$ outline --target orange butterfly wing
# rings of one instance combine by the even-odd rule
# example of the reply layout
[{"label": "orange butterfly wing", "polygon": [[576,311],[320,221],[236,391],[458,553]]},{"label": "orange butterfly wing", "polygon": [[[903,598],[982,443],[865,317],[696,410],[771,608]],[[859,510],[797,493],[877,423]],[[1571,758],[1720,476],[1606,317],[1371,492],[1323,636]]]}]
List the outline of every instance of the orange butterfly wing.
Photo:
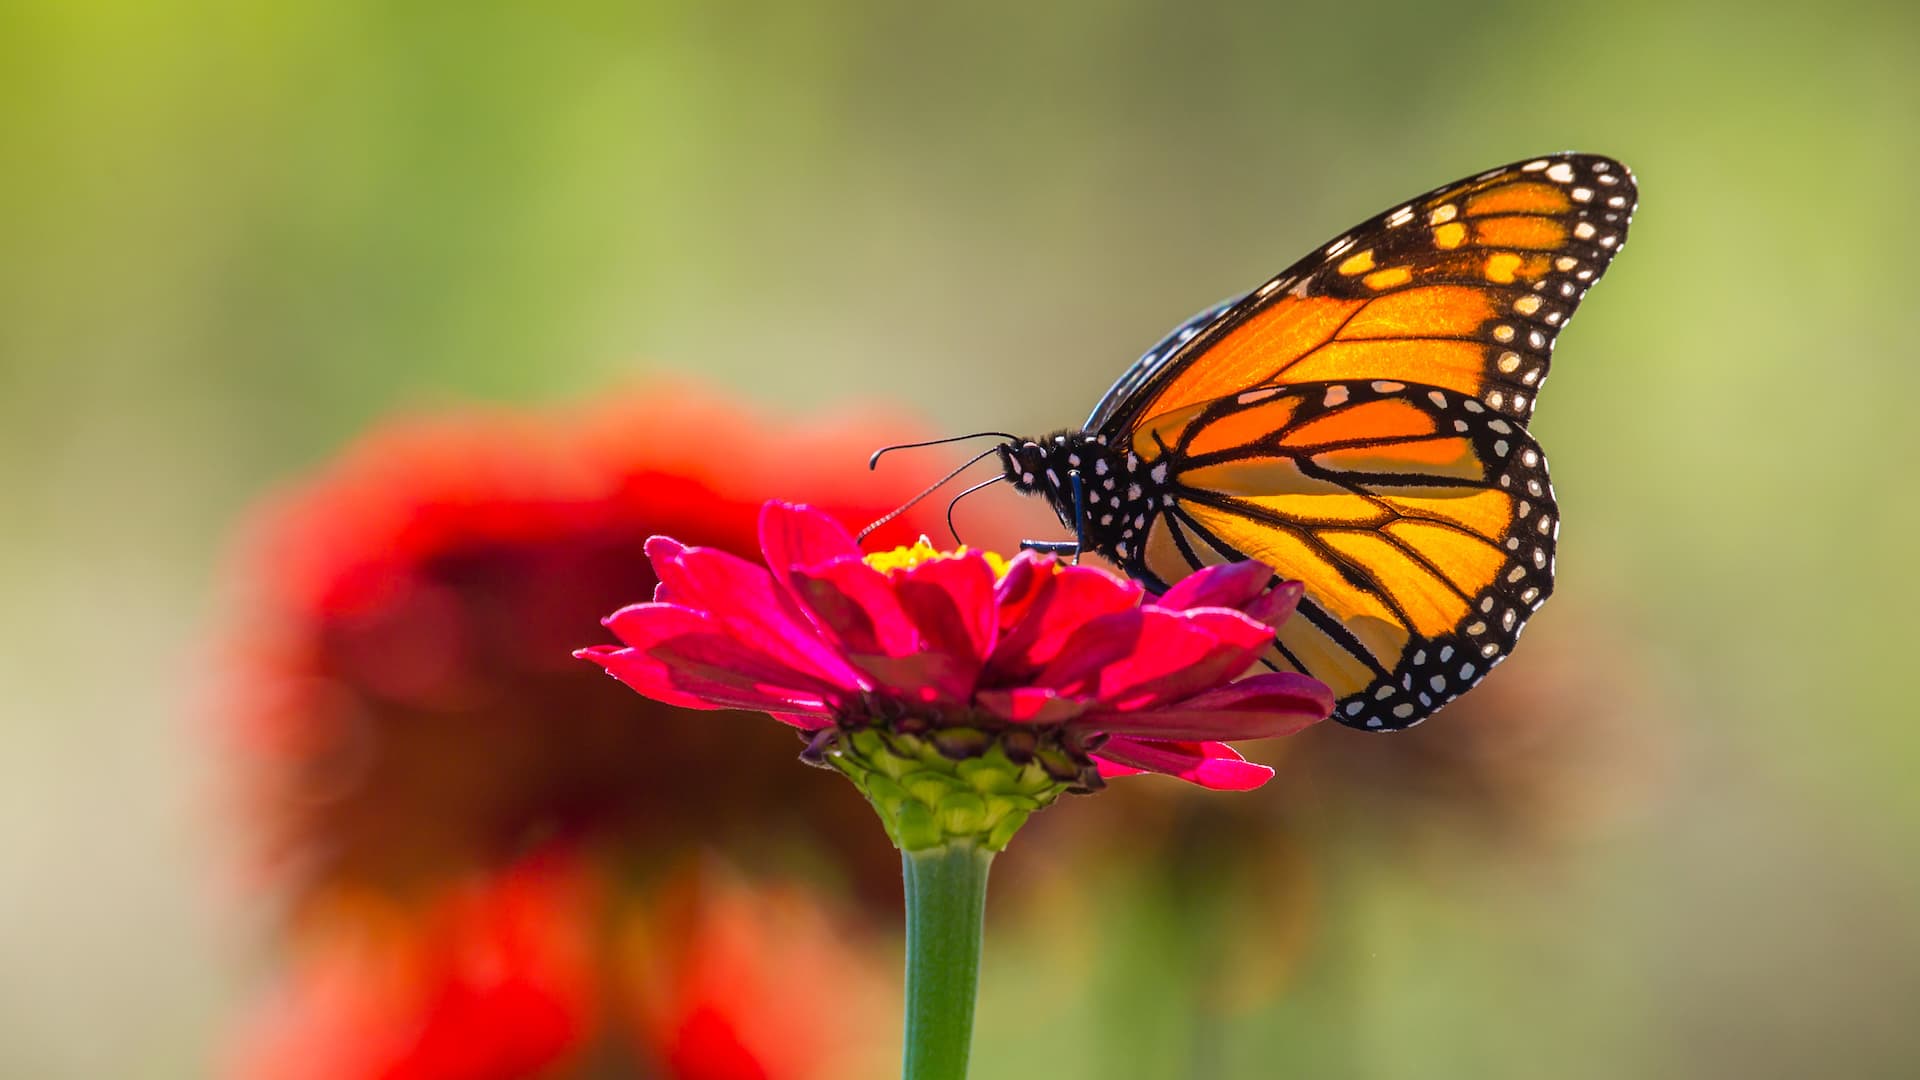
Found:
[{"label": "orange butterfly wing", "polygon": [[[1255,557],[1307,585],[1299,616],[1282,627],[1270,664],[1319,677],[1340,697],[1336,718],[1352,726],[1384,731],[1413,725],[1474,684],[1510,651],[1527,618],[1551,593],[1558,518],[1542,452],[1526,430],[1558,333],[1622,246],[1638,195],[1630,170],[1605,156],[1561,153],[1519,162],[1432,191],[1364,222],[1238,300],[1190,319],[1125,373],[1094,410],[1087,432],[1138,457],[1140,472],[1165,484],[1142,499],[1107,503],[1083,531],[1132,574],[1161,589],[1206,564]],[[1119,538],[1101,543],[1110,520],[1120,528]]]},{"label": "orange butterfly wing", "polygon": [[1139,431],[1130,447],[1149,471],[1165,463],[1169,496],[1138,544],[1119,552],[1127,571],[1162,589],[1202,566],[1251,557],[1308,586],[1297,616],[1282,626],[1271,665],[1312,675],[1334,689],[1342,722],[1375,730],[1409,727],[1457,696],[1509,653],[1527,618],[1550,594],[1558,518],[1543,454],[1521,425],[1459,392],[1386,380],[1346,380],[1250,391],[1165,415]]},{"label": "orange butterfly wing", "polygon": [[1150,418],[1256,388],[1341,379],[1384,379],[1437,387],[1476,397],[1496,413],[1525,421],[1547,373],[1554,339],[1622,245],[1638,195],[1631,172],[1617,162],[1595,155],[1561,154],[1521,161],[1436,190],[1365,222],[1264,284],[1192,336],[1128,372],[1091,419],[1088,429],[1119,436]]}]

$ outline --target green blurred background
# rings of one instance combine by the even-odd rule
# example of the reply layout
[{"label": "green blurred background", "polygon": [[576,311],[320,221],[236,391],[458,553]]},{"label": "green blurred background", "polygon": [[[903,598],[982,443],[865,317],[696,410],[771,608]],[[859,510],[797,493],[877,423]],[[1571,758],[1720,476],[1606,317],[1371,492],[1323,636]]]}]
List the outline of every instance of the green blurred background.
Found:
[{"label": "green blurred background", "polygon": [[1097,904],[1101,940],[1064,971],[1039,930],[991,940],[977,1076],[1910,1076],[1920,1069],[1920,872],[1913,663],[1920,448],[1910,218],[1920,157],[1920,16],[1904,5],[1759,6],[1066,4],[722,4],[18,1],[0,6],[0,1023],[0,1076],[197,1076],[248,977],[252,930],[220,893],[230,854],[211,796],[205,642],[235,516],[388,412],[448,401],[560,401],[654,370],[694,373],[785,410],[878,396],[915,406],[940,430],[1043,430],[1078,421],[1109,379],[1169,325],[1402,197],[1507,160],[1562,147],[1610,153],[1635,167],[1643,195],[1629,250],[1565,337],[1534,429],[1551,451],[1564,514],[1560,590],[1535,634],[1624,637],[1642,661],[1617,676],[1661,739],[1657,779],[1629,775],[1622,811],[1544,852],[1500,856],[1466,844],[1404,866],[1389,843],[1339,858],[1340,902],[1293,995],[1235,1010],[1198,1035],[1153,996],[1192,912],[1153,867],[1117,872],[1132,898]]}]

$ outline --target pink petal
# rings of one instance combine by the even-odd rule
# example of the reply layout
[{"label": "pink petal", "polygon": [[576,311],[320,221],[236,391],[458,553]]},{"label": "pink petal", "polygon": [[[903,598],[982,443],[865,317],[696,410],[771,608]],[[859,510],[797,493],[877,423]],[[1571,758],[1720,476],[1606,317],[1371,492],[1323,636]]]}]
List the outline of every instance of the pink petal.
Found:
[{"label": "pink petal", "polygon": [[1039,573],[1040,586],[1017,621],[1004,631],[989,661],[990,681],[997,684],[1022,683],[1055,661],[1078,630],[1096,619],[1136,611],[1144,590],[1135,582],[1121,579],[1092,567],[1061,566],[1056,571]]},{"label": "pink petal", "polygon": [[1328,717],[1334,704],[1333,695],[1325,685],[1309,677],[1291,672],[1256,675],[1173,704],[1153,708],[1118,712],[1090,711],[1075,725],[1110,733],[1162,740],[1232,740],[1288,736]]},{"label": "pink petal", "polygon": [[1097,696],[1100,676],[1106,668],[1133,658],[1147,630],[1146,622],[1148,614],[1156,614],[1163,622],[1175,622],[1179,617],[1136,608],[1103,616],[1075,625],[1052,660],[1027,682],[1090,698]]},{"label": "pink petal", "polygon": [[644,648],[668,636],[683,633],[704,633],[717,632],[715,623],[704,615],[682,606],[649,602],[628,605],[601,620],[602,624],[629,647]]},{"label": "pink petal", "polygon": [[1105,709],[1147,708],[1183,699],[1243,674],[1272,640],[1271,629],[1231,610],[1201,609],[1177,614],[1153,607],[1106,616],[1084,625],[1070,638],[1057,659],[1034,679],[1035,684],[1051,687],[1067,695],[1095,700]]},{"label": "pink petal", "polygon": [[971,655],[958,655],[940,650],[923,639],[897,593],[895,581],[855,557],[842,557],[808,570],[796,570],[792,577],[795,593],[825,635],[875,690],[902,700],[924,703],[963,704],[969,700],[978,676],[980,662]]},{"label": "pink petal", "polygon": [[1293,615],[1299,601],[1304,594],[1304,585],[1297,581],[1284,581],[1276,584],[1268,591],[1239,606],[1241,612],[1256,621],[1276,628]]},{"label": "pink petal", "polygon": [[655,571],[656,583],[652,599],[656,603],[678,603],[679,599],[667,582],[663,569],[687,550],[687,546],[668,536],[656,534],[647,539],[644,549]]},{"label": "pink petal", "polygon": [[742,647],[735,639],[720,635],[687,635],[664,640],[618,667],[608,667],[626,682],[626,669],[645,670],[660,667],[672,687],[734,708],[750,708],[771,712],[829,713],[845,695],[841,688],[819,682]]},{"label": "pink petal", "polygon": [[1003,631],[1011,628],[1023,617],[1033,602],[1051,586],[1054,557],[1023,550],[1009,563],[1007,571],[996,585],[996,597],[1000,627]]},{"label": "pink petal", "polygon": [[1251,790],[1265,784],[1273,775],[1272,768],[1247,761],[1231,747],[1219,742],[1168,742],[1114,738],[1107,741],[1094,756],[1102,776],[1132,775],[1141,772],[1155,772],[1173,776],[1212,790]]},{"label": "pink petal", "polygon": [[678,604],[704,612],[720,621],[739,642],[787,665],[855,692],[866,687],[852,668],[821,639],[811,622],[787,593],[777,588],[767,569],[717,549],[689,548],[656,537],[647,547],[663,589],[669,592]]},{"label": "pink petal", "polygon": [[1228,609],[1191,609],[1180,616],[1186,632],[1170,640],[1144,640],[1135,656],[1103,673],[1098,694],[1101,708],[1123,710],[1157,708],[1178,702],[1245,674],[1273,642],[1273,629]]},{"label": "pink petal", "polygon": [[767,690],[705,680],[697,674],[690,675],[657,658],[630,648],[610,646],[596,646],[574,652],[575,657],[596,663],[621,682],[644,696],[667,705],[697,710],[740,709],[762,712],[804,710],[817,713],[825,720],[831,713],[825,702],[788,689],[774,688]]},{"label": "pink petal", "polygon": [[994,572],[984,557],[974,552],[965,555],[929,560],[893,576],[893,588],[899,602],[919,632],[923,647],[968,660],[977,670],[985,661],[999,632]]},{"label": "pink petal", "polygon": [[806,731],[817,731],[833,726],[833,721],[830,717],[823,715],[813,715],[798,713],[777,713],[770,713],[776,720]]},{"label": "pink petal", "polygon": [[902,656],[850,653],[847,658],[873,683],[876,692],[901,701],[953,707],[967,704],[979,669],[972,663],[945,653],[920,652]]},{"label": "pink petal", "polygon": [[866,565],[858,556],[837,558],[791,573],[792,592],[828,639],[836,643],[845,654],[860,653],[899,656],[919,651],[922,643],[912,620],[908,617],[887,575]]},{"label": "pink petal", "polygon": [[1046,725],[1066,723],[1080,716],[1086,709],[1086,703],[1062,697],[1052,690],[1039,687],[1021,687],[1007,690],[983,690],[975,694],[975,703],[1001,719],[1013,723]]},{"label": "pink petal", "polygon": [[[687,709],[712,710],[728,707],[673,687],[664,673],[642,667],[630,668],[628,662],[636,656],[633,650],[624,646],[598,645],[574,651],[573,656],[597,664],[617,679],[644,696],[661,703]],[[617,668],[628,670],[624,676]]]},{"label": "pink petal", "polygon": [[644,550],[655,571],[656,585],[651,599],[656,603],[675,603],[679,602],[661,571],[664,565],[677,558],[688,547],[671,537],[655,534],[646,540]]},{"label": "pink petal", "polygon": [[599,663],[642,694],[673,704],[706,708],[724,707],[816,712],[847,695],[844,687],[784,664],[733,637],[721,620],[676,605],[638,604],[623,608],[604,622],[629,648],[622,650],[583,650],[583,658]]},{"label": "pink petal", "polygon": [[1274,629],[1269,625],[1254,619],[1237,610],[1217,608],[1190,608],[1177,616],[1189,625],[1203,630],[1224,645],[1259,651],[1274,643]]},{"label": "pink petal", "polygon": [[1191,574],[1174,585],[1160,597],[1149,602],[1157,606],[1177,611],[1195,607],[1221,607],[1239,609],[1260,594],[1273,576],[1272,569],[1254,560],[1205,567]]},{"label": "pink petal", "polygon": [[662,562],[676,558],[683,552],[688,550],[688,546],[668,536],[657,534],[647,538],[644,547],[645,554],[656,567]]},{"label": "pink petal", "polygon": [[759,541],[767,564],[778,579],[784,580],[787,571],[797,567],[818,565],[843,556],[858,556],[859,550],[850,533],[835,519],[809,506],[770,501],[763,506],[759,520]]}]

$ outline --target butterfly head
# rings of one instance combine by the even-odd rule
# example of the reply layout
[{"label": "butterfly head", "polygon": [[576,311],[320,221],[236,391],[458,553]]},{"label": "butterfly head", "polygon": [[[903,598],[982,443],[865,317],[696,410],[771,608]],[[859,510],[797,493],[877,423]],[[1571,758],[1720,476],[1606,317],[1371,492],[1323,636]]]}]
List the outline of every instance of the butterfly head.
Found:
[{"label": "butterfly head", "polygon": [[1045,437],[1004,443],[998,448],[1006,480],[1021,492],[1065,500],[1070,509],[1072,497],[1072,477],[1076,472],[1085,477],[1093,475],[1097,463],[1112,456],[1103,436],[1076,430],[1055,432]]},{"label": "butterfly head", "polygon": [[1092,550],[1127,559],[1137,534],[1145,529],[1159,500],[1155,489],[1165,477],[1147,468],[1136,455],[1109,443],[1105,435],[1069,429],[1040,438],[1002,444],[999,448],[1005,479],[1019,492],[1043,496],[1063,523]]}]

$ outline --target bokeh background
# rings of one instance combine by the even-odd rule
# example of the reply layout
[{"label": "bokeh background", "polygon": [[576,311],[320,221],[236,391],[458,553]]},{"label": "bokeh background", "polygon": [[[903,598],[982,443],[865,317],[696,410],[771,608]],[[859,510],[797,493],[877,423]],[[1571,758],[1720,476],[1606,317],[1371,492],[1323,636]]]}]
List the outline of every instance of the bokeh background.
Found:
[{"label": "bokeh background", "polygon": [[1563,147],[1618,155],[1643,185],[1630,247],[1564,338],[1534,429],[1550,451],[1564,515],[1559,594],[1485,693],[1508,681],[1520,733],[1449,713],[1379,767],[1362,737],[1323,732],[1275,789],[1221,810],[1151,793],[1075,802],[1000,862],[1007,910],[990,940],[975,1073],[980,1077],[1911,1076],[1920,1066],[1920,805],[1913,689],[1920,383],[1908,224],[1920,154],[1920,15],[1902,5],[984,4],[429,3],[21,2],[0,6],[0,1014],[0,1076],[189,1078],[218,1072],[224,1031],[260,977],[263,921],[237,900],[206,687],[236,520],[387,414],[476,401],[519,406],[585,399],[652,373],[692,375],[781,415],[876,399],[918,412],[931,430],[1044,430],[1077,422],[1110,379],[1168,326],[1400,198],[1500,162]]}]

